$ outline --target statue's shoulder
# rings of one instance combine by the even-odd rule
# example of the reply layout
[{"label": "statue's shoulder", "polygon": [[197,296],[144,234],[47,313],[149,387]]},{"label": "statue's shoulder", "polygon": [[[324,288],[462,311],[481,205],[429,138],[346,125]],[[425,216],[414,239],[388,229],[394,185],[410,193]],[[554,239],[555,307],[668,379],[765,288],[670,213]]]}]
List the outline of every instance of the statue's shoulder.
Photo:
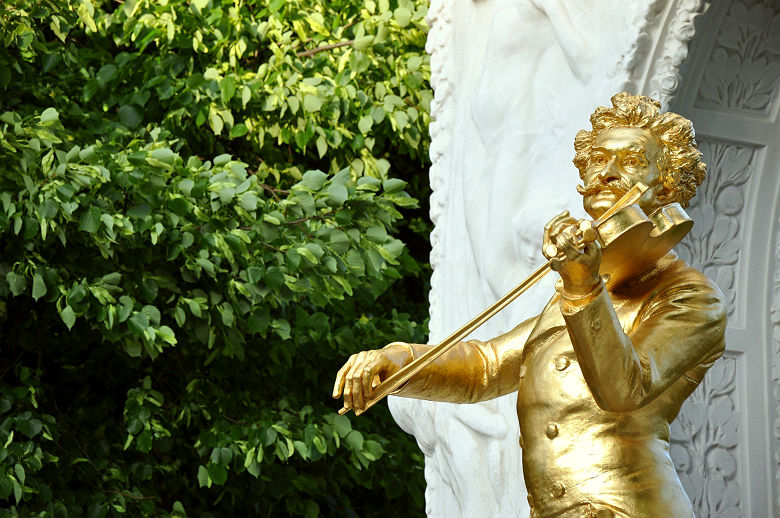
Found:
[{"label": "statue's shoulder", "polygon": [[707,306],[720,312],[725,319],[726,314],[725,297],[716,283],[707,275],[674,254],[670,254],[669,261],[654,280],[656,284],[653,291],[671,296],[677,300],[686,300],[694,298],[700,303],[706,301]]}]

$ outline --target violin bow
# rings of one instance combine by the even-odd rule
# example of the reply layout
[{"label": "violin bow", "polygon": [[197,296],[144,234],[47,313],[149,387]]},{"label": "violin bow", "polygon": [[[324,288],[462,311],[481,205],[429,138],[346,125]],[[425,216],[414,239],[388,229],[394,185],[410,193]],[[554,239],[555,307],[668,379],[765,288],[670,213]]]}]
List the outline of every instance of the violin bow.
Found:
[{"label": "violin bow", "polygon": [[[377,385],[372,391],[371,395],[367,398],[363,409],[354,411],[356,415],[360,415],[385,397],[398,389],[423,369],[442,355],[470,334],[516,299],[551,271],[551,259],[540,266],[523,281],[493,304],[442,341]],[[636,203],[649,187],[641,182],[638,182],[599,218],[593,222],[587,231],[593,228],[598,229],[605,221],[624,208]],[[344,407],[337,412],[342,415],[350,410]],[[557,248],[554,253],[548,255],[557,256]]]}]

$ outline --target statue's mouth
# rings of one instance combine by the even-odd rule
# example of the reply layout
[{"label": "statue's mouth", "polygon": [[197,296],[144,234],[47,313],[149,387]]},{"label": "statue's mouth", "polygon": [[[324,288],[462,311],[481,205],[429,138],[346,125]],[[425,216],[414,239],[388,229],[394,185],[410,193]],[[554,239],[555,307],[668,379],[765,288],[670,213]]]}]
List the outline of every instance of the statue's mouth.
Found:
[{"label": "statue's mouth", "polygon": [[605,198],[614,199],[619,199],[629,191],[621,185],[603,184],[596,184],[580,189],[579,185],[577,189],[585,198],[597,198],[601,199]]},{"label": "statue's mouth", "polygon": [[577,186],[578,192],[585,197],[594,197],[599,195],[620,198],[630,189],[616,182],[612,182],[607,184],[598,183],[583,187],[581,186]]}]

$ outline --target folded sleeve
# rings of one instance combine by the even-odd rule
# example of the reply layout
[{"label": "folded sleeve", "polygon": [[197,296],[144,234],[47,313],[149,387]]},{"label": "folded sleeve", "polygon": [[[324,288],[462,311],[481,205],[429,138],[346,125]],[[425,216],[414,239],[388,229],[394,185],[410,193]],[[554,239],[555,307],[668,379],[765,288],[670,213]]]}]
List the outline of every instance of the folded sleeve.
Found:
[{"label": "folded sleeve", "polygon": [[562,309],[572,343],[586,381],[597,404],[607,411],[622,412],[631,411],[644,406],[680,379],[686,379],[695,387],[700,381],[707,369],[722,353],[725,347],[726,312],[719,289],[701,273],[693,272],[662,288],[644,303],[627,333],[621,327],[607,291],[603,290],[591,301],[581,308],[562,304]]},{"label": "folded sleeve", "polygon": [[[492,399],[517,390],[523,347],[536,321],[535,317],[524,322],[505,334],[487,341],[471,340],[459,343],[422,370],[394,394],[404,397],[460,403],[471,403]],[[433,346],[409,343],[412,348],[414,357],[418,358]]]}]

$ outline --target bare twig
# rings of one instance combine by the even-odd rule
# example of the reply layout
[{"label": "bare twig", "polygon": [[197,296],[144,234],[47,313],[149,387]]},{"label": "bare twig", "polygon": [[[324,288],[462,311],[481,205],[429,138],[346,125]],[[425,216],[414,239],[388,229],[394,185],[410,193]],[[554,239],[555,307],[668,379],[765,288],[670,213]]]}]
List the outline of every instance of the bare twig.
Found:
[{"label": "bare twig", "polygon": [[263,245],[277,252],[282,253],[286,253],[286,252],[267,243],[263,242],[262,243]]},{"label": "bare twig", "polygon": [[227,414],[222,413],[221,416],[225,419],[233,424],[241,426],[245,426],[249,423],[239,421],[226,415]]},{"label": "bare twig", "polygon": [[340,207],[325,213],[319,214],[311,216],[283,222],[283,224],[288,225],[298,224],[306,221],[315,220],[322,220],[339,212],[344,207]]},{"label": "bare twig", "polygon": [[158,498],[155,496],[140,496],[134,495],[125,491],[118,490],[106,489],[105,492],[108,493],[120,495],[124,497],[136,500],[154,500]]},{"label": "bare twig", "polygon": [[271,186],[265,183],[261,183],[261,186],[270,193],[274,197],[276,201],[280,201],[280,199],[276,193],[288,195],[292,192],[290,190],[278,189]]},{"label": "bare twig", "polygon": [[297,57],[310,57],[320,52],[326,51],[345,46],[352,45],[355,39],[322,46],[318,47],[308,50],[296,53]]}]

